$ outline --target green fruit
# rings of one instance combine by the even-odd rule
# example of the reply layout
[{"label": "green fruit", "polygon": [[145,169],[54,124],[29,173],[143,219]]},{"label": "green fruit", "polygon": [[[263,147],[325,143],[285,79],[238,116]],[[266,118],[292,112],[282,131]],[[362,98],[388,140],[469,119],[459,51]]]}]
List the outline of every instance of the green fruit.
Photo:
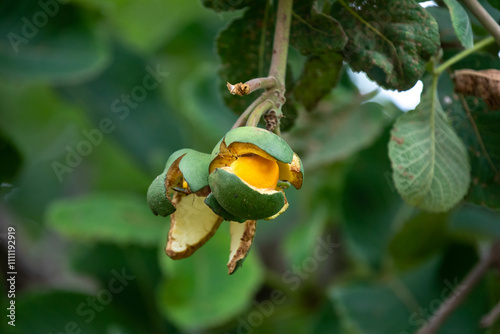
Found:
[{"label": "green fruit", "polygon": [[209,165],[212,159],[212,155],[203,153],[188,149],[187,151],[180,161],[178,165],[180,171],[184,179],[187,183],[191,192],[195,193],[201,190],[208,185],[208,179]]},{"label": "green fruit", "polygon": [[279,179],[282,181],[286,181],[291,183],[296,189],[300,189],[302,187],[304,171],[302,165],[301,160],[295,152],[291,163],[286,164],[278,162],[279,170]]},{"label": "green fruit", "polygon": [[303,170],[300,158],[293,152],[288,144],[280,137],[269,131],[255,127],[241,127],[230,130],[225,136],[217,145],[212,152],[213,159],[209,168],[211,174],[216,168],[229,167],[240,157],[256,155],[269,160],[276,161],[279,167],[279,180],[289,182],[297,189],[301,188],[303,180]]},{"label": "green fruit", "polygon": [[161,174],[162,175],[157,176],[150,186],[147,193],[147,200],[148,204],[152,211],[155,215],[159,215],[165,217],[173,213],[176,209],[167,197],[166,194],[165,181],[166,175],[166,171]]},{"label": "green fruit", "polygon": [[205,204],[212,209],[213,212],[227,221],[233,221],[241,223],[247,220],[233,215],[226,211],[218,202],[212,192],[205,198]]},{"label": "green fruit", "polygon": [[226,211],[235,216],[248,220],[255,220],[271,218],[285,210],[287,206],[286,198],[283,192],[269,189],[262,189],[250,186],[233,173],[230,168],[219,168],[209,175],[209,184],[213,194],[217,201]]},{"label": "green fruit", "polygon": [[230,148],[234,146],[237,155],[239,150],[238,146],[243,146],[242,149],[244,149],[245,145],[234,145],[237,144],[250,144],[255,146],[264,151],[276,160],[286,163],[292,162],[293,152],[289,145],[280,137],[273,133],[263,129],[255,127],[240,127],[232,130],[227,133],[224,138],[225,145]]},{"label": "green fruit", "polygon": [[[167,161],[164,172],[155,178],[148,190],[147,197],[148,204],[155,215],[167,216],[176,211],[176,207],[172,202],[172,193],[174,190],[186,193],[200,193],[205,196],[208,191],[208,167],[212,159],[211,155],[198,152],[191,149],[182,149],[173,153]],[[188,186],[183,186],[185,181]]]}]

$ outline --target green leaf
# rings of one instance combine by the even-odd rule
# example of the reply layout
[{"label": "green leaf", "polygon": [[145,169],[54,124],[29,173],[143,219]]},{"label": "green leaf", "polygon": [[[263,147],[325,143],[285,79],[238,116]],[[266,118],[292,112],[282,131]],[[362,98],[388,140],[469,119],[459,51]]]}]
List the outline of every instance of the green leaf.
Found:
[{"label": "green leaf", "polygon": [[[114,294],[112,302],[109,306],[119,306],[121,318],[140,323],[141,329],[138,333],[150,333],[161,332],[172,333],[162,327],[162,318],[157,309],[154,309],[156,294],[153,285],[161,279],[160,269],[158,265],[158,247],[145,247],[138,245],[121,245],[106,243],[73,243],[65,254],[69,264],[63,267],[69,267],[71,273],[75,273],[80,277],[90,278],[96,287],[96,292],[109,286],[110,282],[119,286],[113,281],[117,273],[126,278],[127,285],[118,293]],[[99,313],[95,315],[100,318]],[[171,328],[171,324],[166,324]]]},{"label": "green leaf", "polygon": [[[248,333],[269,334],[282,333],[293,334],[316,333],[344,333],[340,331],[338,317],[332,305],[326,301],[314,300],[314,305],[309,305],[305,304],[302,298],[297,298],[288,292],[288,289],[282,290],[278,288],[265,290],[263,298],[255,301],[253,307],[248,309],[245,313],[239,316],[232,322],[233,326],[230,331],[226,329],[225,333],[239,333],[244,334]],[[315,298],[309,294],[307,296],[311,301]]]},{"label": "green leaf", "polygon": [[499,10],[500,10],[500,0],[488,0],[489,4]]},{"label": "green leaf", "polygon": [[437,51],[439,46],[439,37],[438,26],[434,18],[414,0],[385,0],[351,1],[347,4],[342,0],[333,5],[330,14],[338,20],[349,38],[349,42],[343,51],[345,59],[354,71],[363,71],[373,80],[386,89],[406,90],[414,86],[424,73],[426,64]]},{"label": "green leaf", "polygon": [[455,132],[439,102],[436,89],[434,85],[422,93],[421,101],[417,108],[400,116],[394,124],[389,145],[389,156],[392,163],[393,177],[396,188],[401,195],[409,204],[424,210],[434,212],[444,212],[456,205],[466,195],[470,181],[470,166],[467,151],[463,143]]},{"label": "green leaf", "polygon": [[304,69],[294,88],[293,93],[295,99],[305,107],[307,111],[312,111],[320,100],[332,90],[336,85],[342,72],[343,64],[343,58],[340,54],[334,53],[329,53],[318,56],[312,56],[308,58],[304,66]]},{"label": "green leaf", "polygon": [[0,74],[16,79],[55,82],[76,82],[85,80],[101,71],[109,63],[110,55],[108,44],[96,30],[92,30],[81,12],[77,11],[72,5],[62,5],[55,1],[50,10],[43,10],[37,2],[32,2],[28,5],[17,2],[10,2],[0,6],[0,34],[5,37],[0,42],[0,70]]},{"label": "green leaf", "polygon": [[230,11],[241,9],[249,5],[254,1],[250,0],[202,0],[203,5],[208,8],[210,8],[217,12]]},{"label": "green leaf", "polygon": [[167,220],[154,216],[149,209],[143,197],[126,194],[112,193],[97,193],[83,197],[61,200],[53,203],[49,208],[47,215],[48,225],[67,238],[79,240],[98,241],[104,241],[124,244],[157,245],[160,238],[163,242],[164,237],[162,233]]},{"label": "green leaf", "polygon": [[102,18],[104,22],[112,28],[113,35],[115,35],[128,46],[130,46],[144,54],[153,52],[164,43],[184,30],[188,26],[194,22],[205,25],[204,21],[206,10],[196,1],[183,2],[182,5],[168,1],[144,0],[140,2],[129,0],[110,0],[106,1],[94,0],[74,0],[70,2],[79,4],[83,8],[91,8]]},{"label": "green leaf", "polygon": [[[449,116],[455,129],[466,145],[471,165],[471,185],[466,200],[476,204],[483,205],[496,209],[500,208],[500,111],[491,111],[482,100],[474,97],[466,97],[456,94],[453,90],[454,85],[449,75],[444,72],[439,82],[440,97],[445,111]],[[477,53],[456,64],[453,69],[466,68],[471,68],[479,70],[487,68],[499,68],[500,62],[497,55],[492,55],[484,53]]]},{"label": "green leaf", "polygon": [[296,3],[293,9],[293,17],[290,35],[290,44],[295,47],[298,51],[304,55],[319,55],[327,53],[338,52],[344,49],[348,39],[339,22],[330,16],[322,13],[318,13],[313,6],[314,1],[309,0]]},{"label": "green leaf", "polygon": [[160,258],[160,263],[166,278],[161,282],[158,295],[158,302],[164,315],[179,327],[185,330],[192,330],[219,325],[236,316],[247,308],[261,284],[263,279],[263,271],[255,256],[255,252],[250,251],[242,267],[234,274],[230,276],[227,273],[226,263],[228,259],[230,241],[228,224],[223,223],[215,235],[197,252],[190,257],[181,261],[174,261],[162,254]]},{"label": "green leaf", "polygon": [[435,18],[435,19],[439,26],[439,32],[441,43],[442,45],[453,46],[457,48],[460,48],[461,43],[456,33],[455,32],[451,18],[451,14],[449,9],[445,7],[440,7],[430,6],[425,9]]},{"label": "green leaf", "polygon": [[[181,130],[182,124],[170,105],[163,98],[161,88],[168,83],[169,72],[158,63],[149,64],[145,58],[117,45],[114,54],[114,63],[97,78],[85,84],[61,87],[60,91],[66,98],[84,108],[93,124],[95,131],[100,131],[104,138],[113,139],[120,145],[144,168],[148,170],[153,169],[153,158],[161,154],[162,164],[172,152],[183,147],[186,137]],[[103,121],[109,126],[103,127]]]},{"label": "green leaf", "polygon": [[500,238],[500,210],[491,210],[487,208],[469,204],[467,204],[460,207],[458,210],[454,211],[450,219],[449,226],[451,232],[469,239],[473,236],[473,241],[478,240],[495,240]]},{"label": "green leaf", "polygon": [[[236,121],[236,115],[225,107],[223,102],[219,95],[219,88],[213,83],[217,81],[217,63],[215,59],[212,63],[204,62],[200,64],[200,60],[204,57],[196,46],[204,41],[190,40],[194,48],[186,50],[185,45],[169,45],[165,48],[169,50],[180,48],[184,49],[187,54],[183,54],[174,59],[170,60],[170,54],[168,54],[165,66],[169,66],[170,61],[180,67],[177,72],[172,72],[170,78],[184,78],[174,85],[165,85],[168,90],[168,95],[164,97],[172,107],[172,111],[182,120],[184,132],[189,134],[189,147],[195,147],[201,151],[207,151],[212,149],[214,144],[227,132]],[[191,51],[190,57],[194,57],[191,53],[197,53],[197,58],[193,60],[185,59]],[[185,68],[191,68],[192,72],[188,75],[181,70]],[[210,49],[210,56],[206,56],[211,58],[214,50]],[[209,36],[202,36],[199,38],[213,38]]]},{"label": "green leaf", "polygon": [[472,27],[467,13],[458,1],[454,0],[443,0],[449,9],[451,17],[452,24],[456,34],[463,46],[468,49],[473,47],[474,40],[473,36]]},{"label": "green leaf", "polygon": [[63,156],[69,155],[65,147],[72,145],[83,135],[78,129],[84,128],[87,124],[81,112],[75,107],[61,101],[50,87],[38,84],[22,84],[14,80],[3,80],[0,84],[0,110],[0,127],[19,151],[24,164],[13,181],[14,191],[10,192],[6,201],[25,219],[30,220],[38,224],[27,224],[29,229],[41,227],[44,212],[48,203],[59,196],[65,185],[61,180],[65,180],[73,169],[75,160],[71,159],[71,168],[59,175],[54,166],[55,159],[62,158],[60,162],[65,163]]},{"label": "green leaf", "polygon": [[304,262],[307,258],[311,256],[318,242],[318,238],[321,238],[329,218],[329,209],[327,204],[320,206],[315,210],[313,210],[308,216],[307,223],[303,221],[302,224],[298,225],[287,237],[284,244],[285,253],[289,262],[294,265],[298,265]]},{"label": "green leaf", "polygon": [[403,269],[407,269],[415,266],[421,264],[432,256],[441,251],[448,242],[446,229],[447,221],[447,214],[439,214],[423,212],[419,212],[404,224],[391,241],[389,245],[389,250],[394,261],[397,267]]},{"label": "green leaf", "polygon": [[[140,332],[142,328],[138,323],[118,311],[117,304],[113,302],[113,295],[105,287],[94,296],[75,292],[51,290],[42,292],[38,291],[22,294],[16,301],[16,326],[12,328],[14,333],[103,333],[107,331],[115,331],[121,333],[128,334]],[[111,303],[106,303],[108,300],[104,291],[108,291],[111,295]],[[101,299],[107,304],[100,303]]]},{"label": "green leaf", "polygon": [[389,129],[381,136],[373,146],[361,152],[345,176],[345,186],[341,204],[344,217],[343,231],[351,254],[374,269],[380,269],[396,226],[406,219],[412,211],[401,199],[396,192],[389,176],[390,162],[387,156],[387,142],[389,138]]}]

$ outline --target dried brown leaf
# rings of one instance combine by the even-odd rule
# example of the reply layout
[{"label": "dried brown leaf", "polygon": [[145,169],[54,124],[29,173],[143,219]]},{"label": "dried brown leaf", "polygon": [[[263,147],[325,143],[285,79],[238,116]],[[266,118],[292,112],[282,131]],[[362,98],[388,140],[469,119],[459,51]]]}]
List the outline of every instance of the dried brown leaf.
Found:
[{"label": "dried brown leaf", "polygon": [[228,82],[227,83],[227,87],[231,94],[233,95],[237,95],[242,96],[247,95],[250,93],[250,89],[249,85],[241,83],[241,82],[234,85],[233,85]]},{"label": "dried brown leaf", "polygon": [[496,110],[500,109],[500,70],[491,69],[478,71],[467,69],[454,71],[455,92],[464,94],[465,95],[472,95],[483,99],[491,110]]}]

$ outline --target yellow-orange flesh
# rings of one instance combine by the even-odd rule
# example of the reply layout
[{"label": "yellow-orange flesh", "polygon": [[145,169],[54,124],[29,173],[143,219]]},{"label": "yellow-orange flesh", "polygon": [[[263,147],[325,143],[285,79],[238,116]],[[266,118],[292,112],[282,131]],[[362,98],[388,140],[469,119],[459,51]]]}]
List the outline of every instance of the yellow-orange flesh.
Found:
[{"label": "yellow-orange flesh", "polygon": [[254,187],[265,189],[275,189],[277,185],[279,177],[279,168],[277,162],[255,155],[250,156],[244,156],[240,157],[235,161],[230,166],[234,174]]}]

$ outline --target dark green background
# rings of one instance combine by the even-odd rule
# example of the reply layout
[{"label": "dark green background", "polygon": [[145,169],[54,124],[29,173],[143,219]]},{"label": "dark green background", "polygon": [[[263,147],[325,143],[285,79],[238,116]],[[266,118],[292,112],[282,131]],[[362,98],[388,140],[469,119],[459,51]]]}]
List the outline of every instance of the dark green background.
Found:
[{"label": "dark green background", "polygon": [[[394,189],[387,149],[392,122],[401,112],[393,104],[364,103],[371,96],[361,96],[345,72],[334,90],[310,114],[300,108],[296,125],[284,137],[305,162],[305,183],[301,191],[287,190],[290,209],[274,221],[259,221],[253,247],[244,264],[234,275],[228,277],[229,225],[224,222],[215,236],[189,259],[174,262],[163,253],[170,220],[152,215],[146,203],[146,190],[173,151],[185,146],[208,153],[238,117],[224,105],[217,71],[220,64],[215,41],[218,32],[242,12],[216,12],[195,1],[76,0],[64,5],[53,0],[45,9],[36,1],[9,1],[0,5],[0,134],[1,188],[0,219],[3,273],[7,259],[5,237],[8,225],[16,227],[16,328],[7,325],[6,293],[1,293],[0,331],[18,333],[167,333],[363,333],[397,334],[414,333],[427,319],[476,262],[487,245],[500,236],[499,213],[464,202],[448,214],[429,214],[407,206]],[[497,273],[490,271],[438,333],[488,333],[476,325],[498,300],[500,292]],[[441,38],[454,47],[459,45],[444,14],[438,11]],[[154,90],[141,89],[152,68],[168,73]],[[299,77],[306,58],[290,48],[291,76]],[[146,91],[128,105],[116,99]],[[58,177],[55,168],[66,165],[69,158],[74,164]],[[443,92],[452,88],[450,79],[442,79]],[[95,144],[86,144],[88,131],[94,134]],[[104,119],[109,133],[97,134]],[[79,158],[67,156],[79,150],[86,153]],[[18,38],[17,52],[8,38]],[[130,278],[117,281],[117,272]],[[36,32],[26,25],[37,23]],[[447,58],[458,50],[451,47]],[[0,286],[7,290],[5,277]]]}]

